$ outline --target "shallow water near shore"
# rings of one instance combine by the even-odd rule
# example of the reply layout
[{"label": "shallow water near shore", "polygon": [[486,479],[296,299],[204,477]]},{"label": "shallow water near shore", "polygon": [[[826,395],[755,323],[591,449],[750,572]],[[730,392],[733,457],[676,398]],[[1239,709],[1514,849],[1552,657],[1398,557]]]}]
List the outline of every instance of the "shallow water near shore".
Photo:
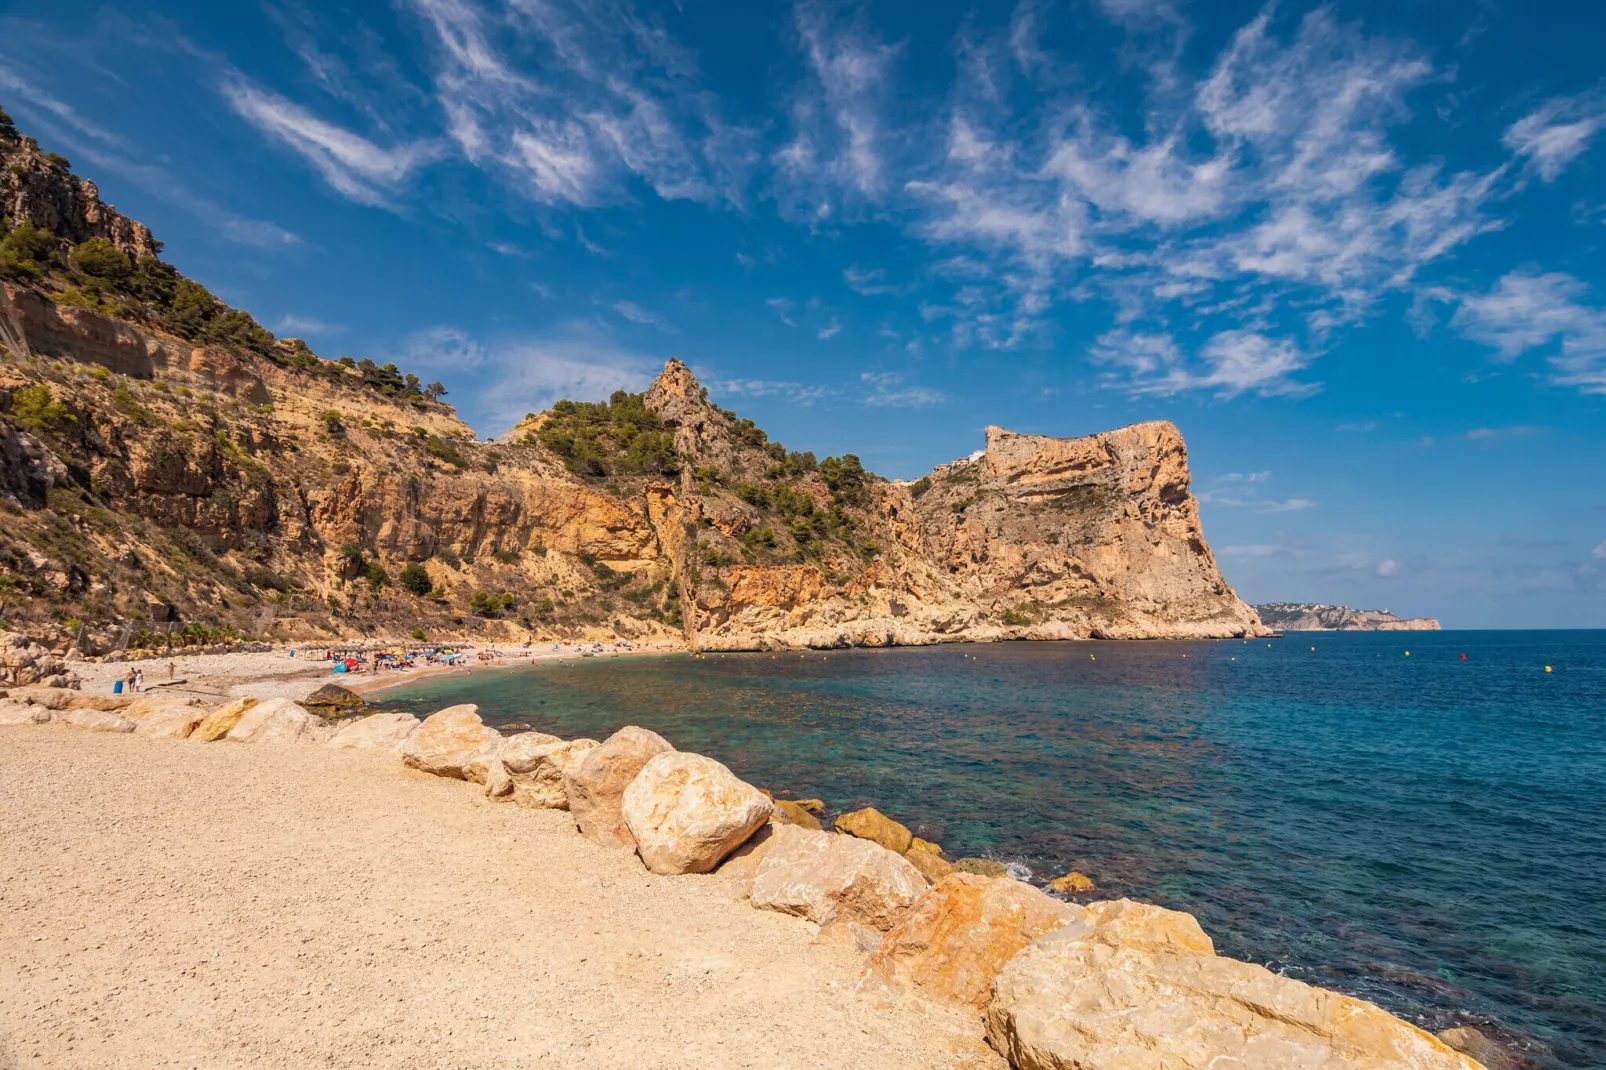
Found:
[{"label": "shallow water near shore", "polygon": [[602,737],[626,723],[652,727],[679,748],[710,754],[777,795],[823,798],[834,812],[873,804],[956,856],[981,854],[1026,867],[1039,884],[1074,867],[1099,881],[1098,898],[1123,894],[1195,913],[1224,953],[1373,1000],[1432,1029],[1469,1022],[1515,1045],[1534,1066],[1568,1068],[1606,1065],[1606,680],[1606,632],[1295,633],[1285,640],[1118,643],[1019,643],[883,650],[597,659],[435,678],[375,696],[383,707],[425,713],[454,702],[476,701],[488,723],[519,722],[566,737]]}]

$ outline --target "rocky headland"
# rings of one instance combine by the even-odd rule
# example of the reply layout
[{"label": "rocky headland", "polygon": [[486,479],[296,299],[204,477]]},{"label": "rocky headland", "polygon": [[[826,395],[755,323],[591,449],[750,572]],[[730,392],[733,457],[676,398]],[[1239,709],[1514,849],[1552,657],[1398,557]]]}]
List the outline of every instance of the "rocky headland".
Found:
[{"label": "rocky headland", "polygon": [[[805,971],[795,983],[840,988],[895,1018],[883,1025],[926,1053],[886,1065],[1009,1065],[1019,1070],[1243,1066],[1474,1069],[1482,1065],[1459,1050],[1485,1038],[1465,1028],[1434,1037],[1370,1004],[1216,954],[1212,941],[1191,915],[1124,899],[1100,899],[1088,878],[1071,873],[1048,892],[1015,880],[983,860],[956,860],[874,809],[841,815],[828,832],[815,818],[818,800],[777,800],[710,757],[683,752],[646,728],[626,727],[606,740],[566,740],[536,731],[507,736],[483,724],[474,705],[448,707],[427,717],[362,711],[339,695],[313,708],[281,697],[203,706],[165,696],[111,696],[30,686],[0,697],[0,728],[9,754],[31,754],[30,734],[43,733],[52,756],[74,753],[75,740],[109,739],[93,747],[97,789],[111,776],[130,795],[150,779],[122,772],[154,764],[178,782],[220,764],[209,755],[251,746],[254,767],[283,770],[297,784],[309,762],[324,781],[354,778],[363,792],[347,803],[370,817],[338,828],[337,862],[395,850],[397,831],[374,811],[395,791],[410,794],[406,812],[454,826],[465,820],[420,798],[408,778],[465,783],[480,802],[504,844],[539,830],[546,853],[567,859],[577,880],[604,859],[633,859],[660,884],[644,884],[614,863],[591,899],[608,899],[610,882],[646,889],[620,916],[601,922],[596,901],[587,906],[598,948],[617,958],[590,968],[612,978],[603,988],[635,994],[638,951],[621,954],[612,931],[647,923],[629,915],[667,897],[684,918],[733,903],[792,918],[850,974],[835,980]],[[10,915],[38,933],[29,952],[7,947],[20,972],[0,971],[0,997],[11,1007],[5,1040],[70,1060],[73,1041],[195,1048],[198,1034],[221,1010],[236,1026],[209,1037],[211,1060],[234,1060],[245,1047],[305,1043],[307,1022],[292,1037],[278,1026],[317,990],[338,1000],[332,975],[383,1003],[371,980],[344,967],[361,946],[309,947],[313,935],[301,935],[291,985],[267,1018],[234,999],[199,1014],[189,978],[216,975],[210,955],[249,955],[267,970],[277,961],[259,940],[241,949],[236,922],[202,937],[229,950],[177,956],[155,951],[124,967],[191,1000],[122,1001],[116,988],[83,1025],[63,1030],[34,993],[45,990],[72,1004],[108,934],[86,941],[51,923],[64,916],[39,882],[91,884],[108,864],[95,853],[74,850],[82,828],[42,855],[29,819],[0,832],[14,866],[1,885]],[[437,986],[416,997],[433,1020],[456,1020],[473,1052],[442,1055],[442,1026],[416,1038],[403,1016],[393,1028],[409,1039],[380,1060],[392,1065],[520,1065],[552,1045],[550,1025],[519,1045],[513,1008],[495,1016]],[[400,919],[337,907],[334,917],[361,915],[391,934],[365,953],[368,965],[398,966],[390,942],[429,949],[431,928],[459,934],[455,920],[487,895],[548,909],[526,881],[441,902],[437,888],[455,879],[429,868]],[[169,830],[173,807],[108,798],[130,840],[118,854],[119,877],[165,895],[194,896],[180,874],[137,846],[157,847],[154,829]],[[235,800],[243,779],[264,796],[240,799],[247,810],[267,806],[277,835],[323,844],[328,810],[237,774],[226,795]],[[798,987],[783,1021],[788,1043],[825,1047],[816,1064],[849,1065],[861,1036],[810,1016],[811,988]],[[721,931],[696,934],[676,957],[717,954],[738,972],[764,976],[779,948],[774,936],[742,947],[732,935],[751,928],[729,918]],[[278,870],[253,857],[217,864],[208,881],[226,880],[242,903],[285,898]],[[342,895],[310,872],[308,885],[274,909],[301,917],[298,933],[329,935],[327,900]],[[387,1033],[342,1028],[328,1064],[353,1065],[373,1056]],[[639,1013],[583,1034],[607,1046],[611,1066],[644,1027]],[[630,1059],[670,1065],[739,1065],[742,1053],[657,1052],[649,1060],[638,1048]],[[539,853],[457,868],[507,875],[552,868]],[[167,932],[178,913],[135,905],[145,932]],[[43,753],[5,778],[13,784],[49,764]],[[427,959],[461,986],[454,955]],[[69,949],[37,946],[45,938],[85,944],[73,962]],[[125,1041],[120,1023],[137,1013],[141,1025]],[[542,815],[568,818],[569,840],[553,839],[561,825]],[[942,1053],[933,1049],[934,1029],[951,1031]],[[26,981],[42,955],[53,965]],[[348,797],[333,783],[319,794]]]},{"label": "rocky headland", "polygon": [[711,399],[684,364],[671,360],[645,394],[617,393],[606,402],[562,402],[487,442],[456,418],[441,383],[424,384],[391,363],[321,359],[299,340],[277,338],[166,263],[151,232],[100,200],[95,187],[0,116],[0,610],[31,632],[55,626],[82,652],[210,646],[239,639],[416,638],[676,640],[693,649],[729,650],[1023,639],[1221,637],[1261,634],[1262,623],[1224,581],[1201,529],[1182,434],[1169,422],[1151,422],[1084,437],[1054,438],[987,429],[984,450],[907,483],[867,472],[854,454],[823,458],[786,447]]},{"label": "rocky headland", "polygon": [[1269,629],[1282,631],[1440,631],[1440,622],[1433,618],[1403,618],[1384,610],[1358,610],[1340,606],[1306,603],[1267,603],[1253,606],[1261,622]]}]

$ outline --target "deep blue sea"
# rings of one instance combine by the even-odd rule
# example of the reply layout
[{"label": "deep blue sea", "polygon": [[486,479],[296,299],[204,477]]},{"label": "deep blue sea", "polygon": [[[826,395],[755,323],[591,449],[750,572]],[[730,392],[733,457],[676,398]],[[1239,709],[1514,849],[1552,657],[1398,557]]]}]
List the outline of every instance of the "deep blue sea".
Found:
[{"label": "deep blue sea", "polygon": [[630,722],[655,729],[679,748],[714,755],[743,777],[783,795],[823,798],[834,811],[874,804],[955,856],[983,855],[1023,866],[1041,883],[1074,867],[1096,878],[1100,896],[1126,895],[1194,912],[1222,952],[1371,999],[1432,1029],[1469,1022],[1517,1047],[1534,1067],[1606,1066],[1606,632],[1576,632],[1294,633],[1284,640],[963,645],[885,650],[592,660],[439,678],[385,694],[384,705],[424,713],[456,701],[476,701],[489,723],[519,721],[560,735],[601,737]]}]

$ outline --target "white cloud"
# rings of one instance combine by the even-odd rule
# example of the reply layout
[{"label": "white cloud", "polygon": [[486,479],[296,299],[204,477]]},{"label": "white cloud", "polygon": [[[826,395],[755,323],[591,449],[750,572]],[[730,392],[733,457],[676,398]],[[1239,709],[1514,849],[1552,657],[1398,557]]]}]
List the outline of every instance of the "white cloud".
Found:
[{"label": "white cloud", "polygon": [[384,205],[390,192],[416,167],[437,156],[437,150],[424,143],[404,144],[388,149],[322,119],[282,97],[236,78],[225,83],[222,90],[225,100],[242,117],[304,158],[334,190],[357,202],[377,206]]},{"label": "white cloud", "polygon": [[882,143],[882,111],[888,99],[890,69],[899,49],[877,41],[861,25],[841,25],[835,10],[821,0],[797,0],[794,6],[794,20],[810,79],[797,89],[791,112],[792,137],[771,159],[793,212],[805,209],[819,220],[831,215],[833,200],[844,197],[857,200],[878,194],[884,186],[887,166]]},{"label": "white cloud", "polygon": [[468,405],[477,418],[497,428],[511,427],[528,412],[542,411],[558,399],[603,400],[616,389],[642,390],[661,368],[661,359],[622,347],[593,324],[577,321],[558,325],[550,331],[482,340],[448,325],[417,332],[403,346],[407,365],[435,374],[452,373],[480,384]]},{"label": "white cloud", "polygon": [[841,330],[840,324],[833,318],[826,326],[820,329],[817,333],[820,340],[828,340],[836,336]]},{"label": "white cloud", "polygon": [[1391,558],[1385,558],[1377,563],[1374,570],[1375,574],[1381,577],[1391,577],[1397,574],[1399,566],[1398,562]]},{"label": "white cloud", "polygon": [[775,311],[783,323],[790,327],[795,327],[796,323],[792,316],[792,311],[795,303],[790,299],[782,297],[773,297],[766,299],[765,304],[770,308]]},{"label": "white cloud", "polygon": [[927,407],[945,402],[948,397],[941,392],[920,386],[905,386],[901,374],[890,372],[863,372],[860,377],[861,382],[869,385],[871,392],[861,399],[863,405],[874,407],[903,407],[916,408]]},{"label": "white cloud", "polygon": [[658,315],[630,301],[617,301],[613,307],[615,312],[623,318],[633,323],[652,327],[668,333],[676,333],[676,328]]},{"label": "white cloud", "polygon": [[1598,559],[1606,560],[1606,539],[1605,539],[1591,551],[1592,556]]},{"label": "white cloud", "polygon": [[808,406],[819,400],[836,395],[838,391],[829,387],[805,384],[799,382],[756,379],[714,379],[709,381],[710,393],[717,396],[729,395],[751,397],[783,396],[793,403]]},{"label": "white cloud", "polygon": [[1574,276],[1557,272],[1540,274],[1516,270],[1502,277],[1487,293],[1463,295],[1450,325],[1469,339],[1494,348],[1502,360],[1513,360],[1529,350],[1548,348],[1553,382],[1593,394],[1606,393],[1606,310],[1586,303],[1588,287]]},{"label": "white cloud", "polygon": [[313,317],[306,317],[293,314],[286,314],[270,326],[276,334],[289,336],[320,335],[340,333],[343,328]]},{"label": "white cloud", "polygon": [[1206,389],[1225,399],[1248,393],[1264,396],[1309,394],[1319,387],[1292,379],[1293,374],[1307,367],[1311,358],[1290,338],[1275,339],[1254,331],[1234,330],[1220,332],[1208,339],[1196,360],[1187,360],[1171,335],[1139,332],[1120,327],[1100,336],[1088,354],[1094,362],[1116,370],[1104,374],[1105,383],[1139,395],[1170,396],[1191,390]]},{"label": "white cloud", "polygon": [[1545,183],[1553,182],[1568,165],[1588,148],[1589,143],[1606,125],[1606,95],[1598,91],[1580,96],[1552,99],[1511,125],[1504,133],[1503,144],[1517,156],[1524,158]]},{"label": "white cloud", "polygon": [[1314,507],[1317,503],[1313,500],[1305,498],[1290,498],[1280,501],[1262,501],[1255,505],[1256,511],[1268,514],[1276,514],[1300,511]]}]

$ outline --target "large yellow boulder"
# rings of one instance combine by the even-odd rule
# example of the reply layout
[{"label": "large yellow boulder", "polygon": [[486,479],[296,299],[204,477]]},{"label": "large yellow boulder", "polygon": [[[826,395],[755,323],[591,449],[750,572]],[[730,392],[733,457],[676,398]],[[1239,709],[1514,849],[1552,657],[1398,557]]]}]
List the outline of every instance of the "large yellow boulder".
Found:
[{"label": "large yellow boulder", "polygon": [[235,727],[246,712],[259,703],[256,698],[238,698],[208,713],[190,734],[189,739],[204,742],[211,742],[221,740]]},{"label": "large yellow boulder", "polygon": [[[887,977],[919,987],[931,995],[980,1008],[986,1004],[993,981],[1006,963],[1032,941],[1086,915],[1084,908],[1059,901],[1022,882],[957,873],[942,879],[928,891],[887,935],[872,959],[872,967]],[[927,852],[911,851],[905,858],[910,859]]]},{"label": "large yellow boulder", "polygon": [[753,880],[749,896],[752,906],[805,917],[823,926],[839,920],[856,922],[881,932],[892,928],[928,887],[925,878],[905,859],[871,841],[781,825],[774,845],[764,854]]},{"label": "large yellow boulder", "polygon": [[989,1041],[1018,1070],[1210,1070],[1222,1067],[1298,1068],[1302,1070],[1479,1070],[1479,1064],[1373,1004],[1275,974],[1260,966],[1213,955],[1201,930],[1170,916],[1179,913],[1123,901],[1089,906],[1086,920],[1069,923],[1026,947],[1005,965],[995,980],[984,1020]]},{"label": "large yellow boulder", "polygon": [[438,776],[466,780],[471,779],[471,767],[484,751],[500,747],[503,738],[494,728],[484,725],[474,704],[462,704],[445,708],[430,715],[409,736],[402,748],[403,763],[410,767]]},{"label": "large yellow boulder", "polygon": [[580,763],[565,775],[565,791],[570,811],[583,835],[597,843],[635,848],[635,841],[621,814],[622,799],[626,789],[651,758],[674,749],[662,737],[644,728],[626,725],[600,745],[588,751]]},{"label": "large yellow boulder", "polygon": [[638,855],[651,872],[662,874],[701,873],[711,872],[728,855],[769,819],[774,807],[758,789],[740,780],[726,766],[706,756],[671,750],[652,757],[624,791],[620,813],[635,842]]}]

